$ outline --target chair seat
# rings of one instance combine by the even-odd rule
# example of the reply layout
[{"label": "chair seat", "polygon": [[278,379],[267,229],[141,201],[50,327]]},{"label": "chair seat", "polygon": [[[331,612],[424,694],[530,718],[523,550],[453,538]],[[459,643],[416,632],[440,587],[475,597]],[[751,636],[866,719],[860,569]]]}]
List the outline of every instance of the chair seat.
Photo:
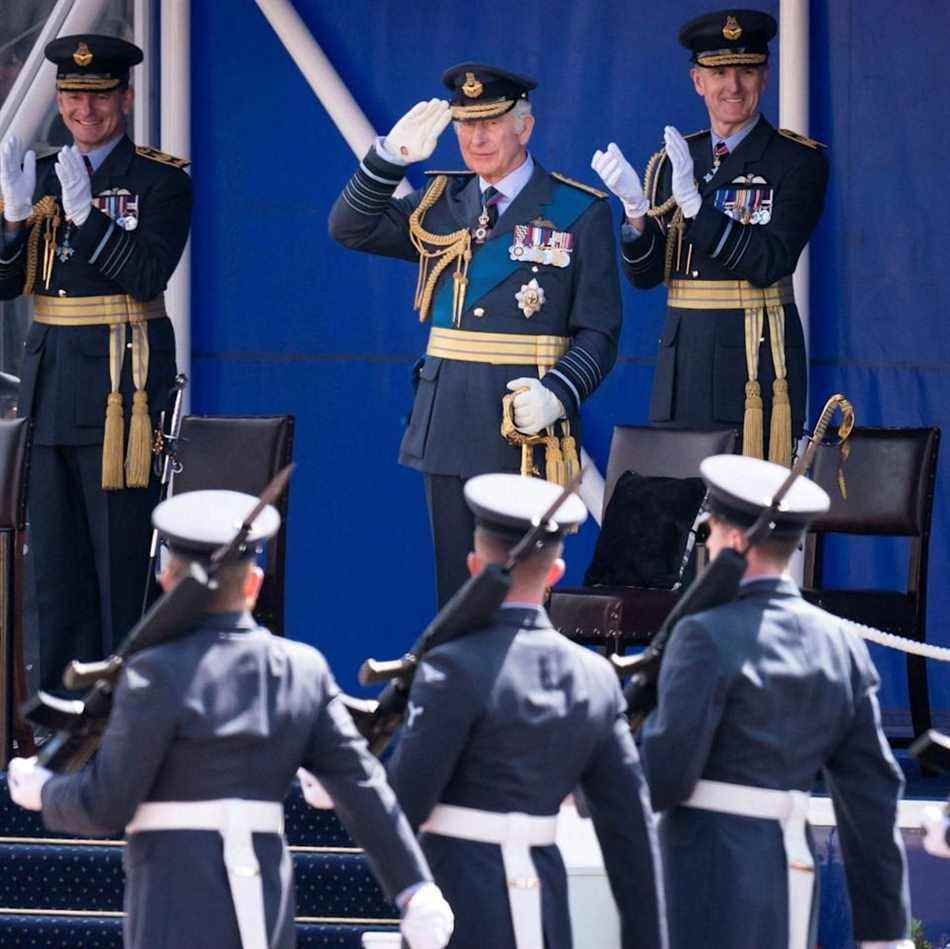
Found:
[{"label": "chair seat", "polygon": [[612,640],[616,646],[648,641],[659,628],[681,594],[681,590],[649,589],[630,587],[583,587],[553,590],[549,601],[548,610],[552,624],[564,635],[573,640],[586,643],[605,644]]}]

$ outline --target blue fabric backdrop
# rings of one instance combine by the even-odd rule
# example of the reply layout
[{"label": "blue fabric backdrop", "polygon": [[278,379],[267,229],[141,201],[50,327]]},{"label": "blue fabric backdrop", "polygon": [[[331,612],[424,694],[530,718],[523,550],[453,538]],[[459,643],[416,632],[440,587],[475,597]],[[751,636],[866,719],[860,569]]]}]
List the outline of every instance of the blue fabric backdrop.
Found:
[{"label": "blue fabric backdrop", "polygon": [[[434,596],[422,480],[395,462],[410,395],[408,372],[426,337],[410,308],[415,276],[413,266],[344,251],[326,237],[326,213],[354,167],[354,157],[255,5],[198,3],[193,8],[193,150],[196,202],[193,235],[193,411],[211,414],[293,412],[297,417],[297,471],[292,488],[288,568],[289,634],[320,646],[348,689],[364,654],[398,654],[431,615]],[[854,401],[861,424],[943,425],[950,402],[950,344],[938,328],[950,295],[950,278],[942,257],[950,200],[937,172],[950,149],[947,101],[937,95],[950,13],[942,2],[813,3],[812,136],[829,143],[832,172],[827,208],[812,245],[812,401],[841,390]],[[487,59],[539,78],[533,150],[547,167],[596,184],[588,163],[593,150],[615,140],[641,170],[669,122],[686,132],[707,126],[705,110],[689,82],[687,56],[674,42],[678,25],[709,8],[707,1],[638,5],[616,0],[525,0],[518,4],[379,3],[368,0],[297,0],[297,9],[371,121],[383,134],[413,102],[439,94],[442,68],[467,59]],[[618,365],[586,408],[585,446],[603,468],[612,425],[643,422],[664,303],[663,289],[642,294],[625,287],[625,322]],[[945,618],[950,601],[943,579],[947,558],[947,454],[939,476],[931,572],[930,639],[950,645]],[[899,585],[903,574],[891,545],[863,542],[842,557],[841,580]],[[885,705],[899,719],[907,705],[899,656],[875,654],[885,679]],[[570,580],[578,580],[591,555],[595,533],[591,525],[569,544]],[[950,710],[950,673],[931,664],[932,698],[938,709]],[[429,167],[460,167],[451,129]],[[762,109],[777,122],[777,63]],[[777,2],[761,5],[777,15]]]}]

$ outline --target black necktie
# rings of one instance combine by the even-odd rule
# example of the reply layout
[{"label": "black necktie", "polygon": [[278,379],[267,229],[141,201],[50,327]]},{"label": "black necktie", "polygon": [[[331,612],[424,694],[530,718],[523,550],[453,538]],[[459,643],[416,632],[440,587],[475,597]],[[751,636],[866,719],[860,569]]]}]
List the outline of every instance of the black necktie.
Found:
[{"label": "black necktie", "polygon": [[91,179],[94,173],[94,169],[88,155],[83,154],[82,156],[84,164],[88,173]]}]

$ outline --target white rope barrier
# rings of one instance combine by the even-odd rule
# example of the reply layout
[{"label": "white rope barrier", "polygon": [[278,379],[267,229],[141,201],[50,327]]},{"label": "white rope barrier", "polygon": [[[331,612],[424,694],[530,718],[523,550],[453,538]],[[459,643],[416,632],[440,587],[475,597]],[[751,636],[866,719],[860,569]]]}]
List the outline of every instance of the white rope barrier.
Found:
[{"label": "white rope barrier", "polygon": [[852,621],[848,621],[848,627],[856,634],[867,640],[889,648],[939,661],[950,662],[950,648],[919,642]]}]

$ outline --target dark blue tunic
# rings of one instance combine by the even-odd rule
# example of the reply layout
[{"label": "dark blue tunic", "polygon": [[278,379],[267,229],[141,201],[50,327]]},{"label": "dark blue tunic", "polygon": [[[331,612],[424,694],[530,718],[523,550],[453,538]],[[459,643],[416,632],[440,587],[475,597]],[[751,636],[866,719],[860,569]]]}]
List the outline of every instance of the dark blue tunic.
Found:
[{"label": "dark blue tunic", "polygon": [[[553,629],[541,608],[502,608],[488,627],[431,651],[423,661],[413,683],[406,729],[388,766],[389,778],[413,827],[420,827],[438,802],[496,812],[518,812],[540,816],[556,814],[564,798],[579,785],[588,800],[620,916],[624,949],[654,949],[665,945],[665,924],[659,891],[655,831],[636,749],[631,737],[617,678],[603,658],[568,641]],[[434,874],[457,916],[451,949],[514,949],[507,883],[498,846],[423,833],[421,842]],[[571,949],[571,934],[564,865],[557,846],[531,848],[541,882],[544,931],[547,949]]]}]

